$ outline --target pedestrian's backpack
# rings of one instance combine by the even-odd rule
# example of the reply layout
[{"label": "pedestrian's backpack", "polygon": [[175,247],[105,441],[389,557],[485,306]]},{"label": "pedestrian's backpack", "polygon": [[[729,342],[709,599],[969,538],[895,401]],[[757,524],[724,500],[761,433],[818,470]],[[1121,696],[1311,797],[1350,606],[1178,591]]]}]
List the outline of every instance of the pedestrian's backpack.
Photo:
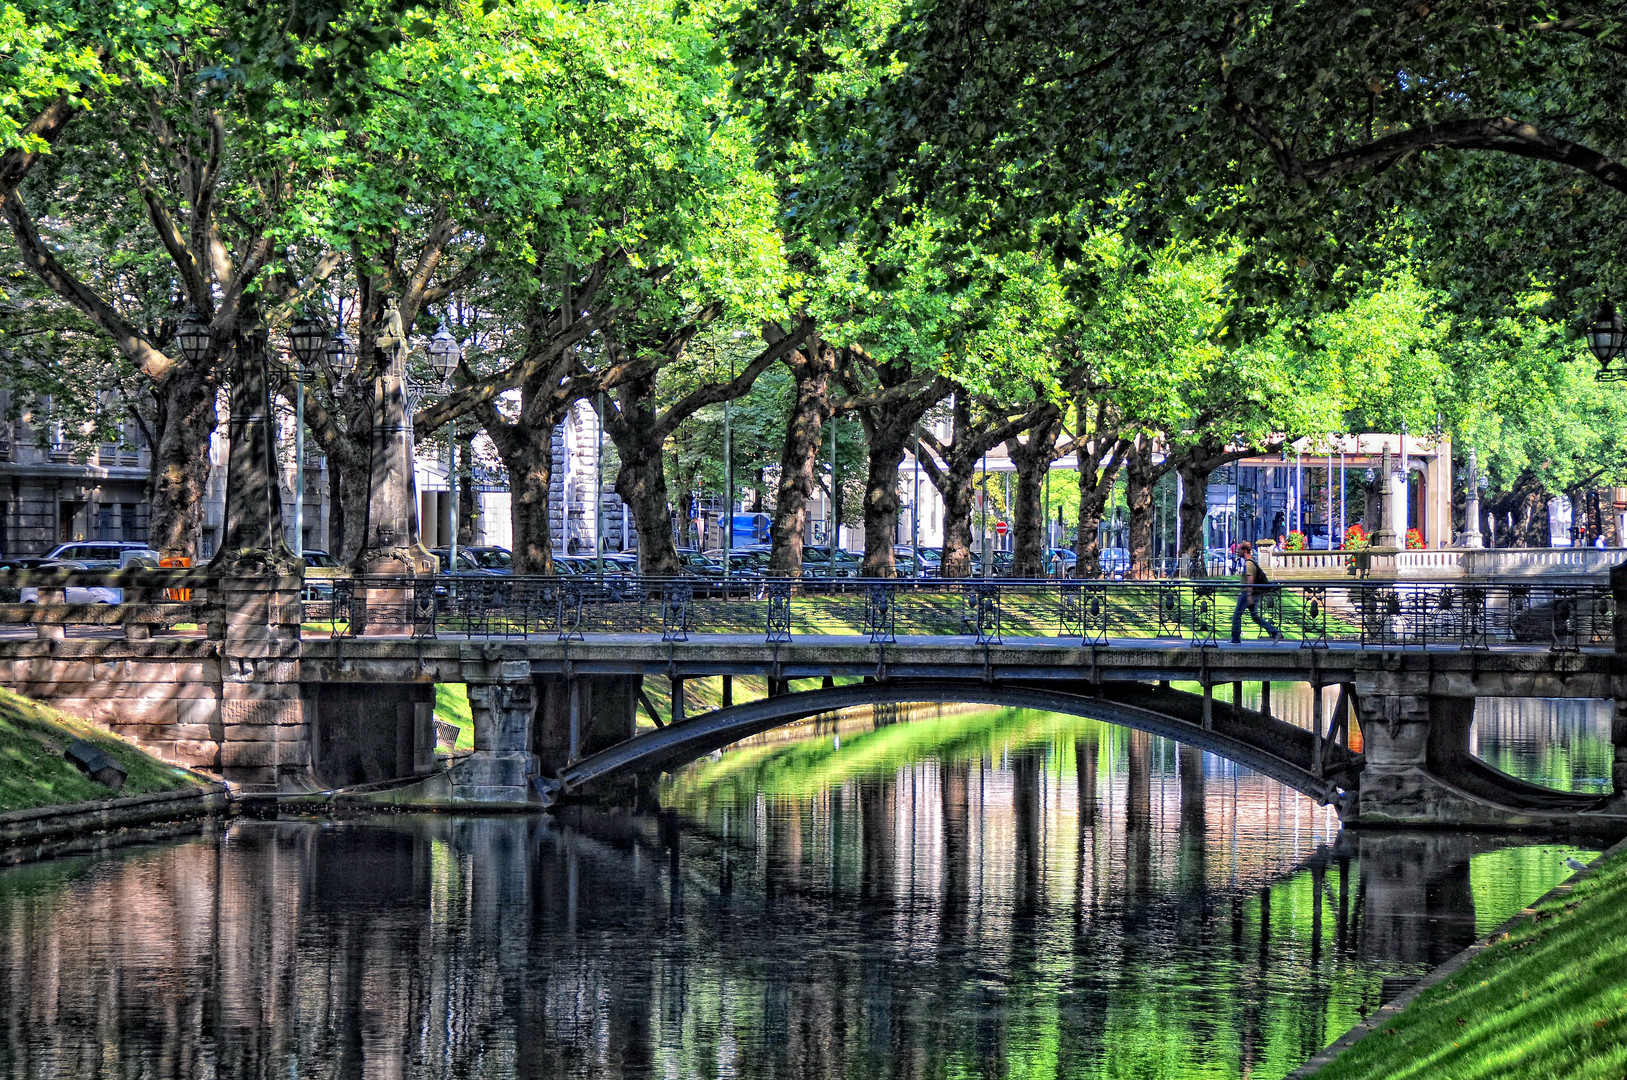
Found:
[{"label": "pedestrian's backpack", "polygon": [[1253,580],[1251,584],[1258,585],[1262,585],[1269,584],[1269,579],[1257,558],[1251,558],[1251,562],[1254,568],[1253,573]]}]

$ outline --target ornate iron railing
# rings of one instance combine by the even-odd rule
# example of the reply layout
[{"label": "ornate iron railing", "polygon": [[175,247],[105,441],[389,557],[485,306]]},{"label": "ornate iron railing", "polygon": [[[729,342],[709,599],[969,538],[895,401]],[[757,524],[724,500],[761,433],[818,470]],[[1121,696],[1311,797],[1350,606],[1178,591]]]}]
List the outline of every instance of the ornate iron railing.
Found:
[{"label": "ornate iron railing", "polygon": [[1613,646],[1614,598],[1603,584],[1508,582],[1401,582],[1299,581],[1256,588],[1246,599],[1238,582],[1225,580],[862,580],[801,582],[786,579],[718,580],[609,575],[568,577],[339,578],[305,603],[306,620],[339,635],[409,633],[416,636],[547,637],[570,641],[597,635],[650,635],[672,643],[720,633],[778,644],[814,637],[859,637],[876,644],[908,643],[911,638],[958,637],[985,644],[1044,638],[1086,645],[1174,643],[1222,646],[1234,637],[1255,642],[1273,637],[1301,648],[1352,647],[1377,648],[1444,647],[1471,650],[1513,645],[1564,651]]}]

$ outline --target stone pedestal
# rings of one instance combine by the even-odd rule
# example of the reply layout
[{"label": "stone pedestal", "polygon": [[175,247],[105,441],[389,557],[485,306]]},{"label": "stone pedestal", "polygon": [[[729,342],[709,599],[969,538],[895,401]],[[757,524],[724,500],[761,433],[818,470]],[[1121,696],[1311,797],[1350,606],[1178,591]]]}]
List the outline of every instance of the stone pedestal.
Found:
[{"label": "stone pedestal", "polygon": [[[415,477],[413,428],[405,384],[406,340],[393,299],[386,302],[385,321],[377,336],[376,374],[371,387],[372,437],[370,456],[370,482],[364,545],[354,566],[362,574],[406,578],[433,577],[437,560],[421,545]],[[367,634],[411,633],[412,590],[398,583],[382,583],[359,590],[353,616]]]},{"label": "stone pedestal", "polygon": [[1466,480],[1465,511],[1465,526],[1460,536],[1458,547],[1467,548],[1481,548],[1485,545],[1480,528],[1480,517],[1481,513],[1478,480],[1478,465],[1476,452],[1471,450],[1468,457]]},{"label": "stone pedestal", "polygon": [[487,803],[524,803],[530,800],[530,779],[538,775],[537,757],[531,750],[532,725],[537,709],[537,695],[527,660],[467,664],[464,673],[474,726],[474,752],[454,765],[450,773],[454,800]]},{"label": "stone pedestal", "polygon": [[220,759],[223,778],[251,790],[302,791],[318,787],[311,777],[311,734],[300,692],[301,643],[299,638],[301,578],[297,575],[221,576],[213,587],[220,603],[221,729]]},{"label": "stone pedestal", "polygon": [[308,791],[317,787],[310,776],[311,740],[300,694],[302,563],[285,544],[265,356],[267,337],[247,312],[233,349],[226,512],[221,546],[210,563],[211,638],[220,642],[221,698],[221,767],[224,778],[251,790]]}]

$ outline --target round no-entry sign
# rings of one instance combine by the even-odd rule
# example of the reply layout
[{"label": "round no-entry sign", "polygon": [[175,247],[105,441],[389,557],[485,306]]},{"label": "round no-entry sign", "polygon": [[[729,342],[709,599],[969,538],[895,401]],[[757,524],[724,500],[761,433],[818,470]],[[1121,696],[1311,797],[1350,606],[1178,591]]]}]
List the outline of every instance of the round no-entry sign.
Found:
[{"label": "round no-entry sign", "polygon": [[1004,537],[1007,533],[1009,527],[1007,521],[996,521],[995,530],[998,535]]}]

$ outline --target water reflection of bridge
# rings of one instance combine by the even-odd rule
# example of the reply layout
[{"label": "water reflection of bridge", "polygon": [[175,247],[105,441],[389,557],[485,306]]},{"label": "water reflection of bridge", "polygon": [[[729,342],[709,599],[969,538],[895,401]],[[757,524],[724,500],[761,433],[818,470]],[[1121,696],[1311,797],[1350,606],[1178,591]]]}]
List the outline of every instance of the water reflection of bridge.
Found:
[{"label": "water reflection of bridge", "polygon": [[[423,817],[382,823],[240,822],[227,839],[124,854],[87,876],[64,864],[56,882],[14,890],[1,874],[0,1044],[15,1076],[92,1070],[108,1046],[132,1072],[286,1073],[291,1066],[340,1075],[733,1075],[1007,1075],[1046,1045],[1064,1073],[1157,1044],[1198,1061],[1236,1054],[1247,1064],[1304,1059],[1377,1003],[1385,977],[1415,976],[1474,937],[1478,895],[1469,860],[1488,845],[1470,834],[1345,834],[1316,806],[1252,777],[1205,782],[1198,753],[1080,721],[1073,732],[979,759],[933,759],[800,796],[721,798],[677,819],[580,813],[568,829],[534,818]],[[1500,897],[1494,919],[1531,897]],[[1306,831],[1298,853],[1290,840],[1293,821]]]}]

